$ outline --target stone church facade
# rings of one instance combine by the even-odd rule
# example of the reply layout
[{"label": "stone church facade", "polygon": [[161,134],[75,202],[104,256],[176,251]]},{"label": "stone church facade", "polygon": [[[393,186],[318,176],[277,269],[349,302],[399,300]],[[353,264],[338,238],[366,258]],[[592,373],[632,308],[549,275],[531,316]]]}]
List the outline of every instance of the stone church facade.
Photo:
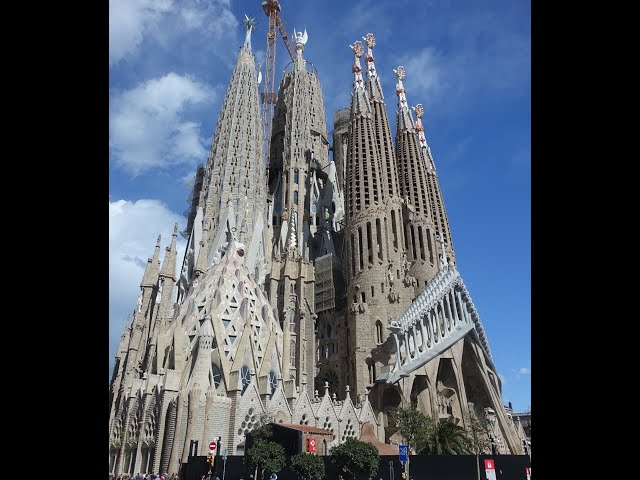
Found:
[{"label": "stone church facade", "polygon": [[402,67],[396,68],[398,105],[395,148],[373,53],[375,38],[367,34],[366,79],[360,61],[365,49],[359,41],[354,43],[354,82],[350,109],[336,112],[332,148],[327,135],[321,85],[315,68],[303,58],[306,35],[296,35],[296,58],[284,72],[275,109],[269,167],[265,169],[258,87],[260,81],[251,46],[250,22],[221,110],[207,163],[197,169],[184,236],[189,240],[181,268],[177,271],[177,223],[162,261],[160,236],[143,275],[138,303],[119,343],[110,387],[109,466],[110,473],[177,472],[197,441],[199,455],[205,455],[213,436],[221,437],[231,456],[241,450],[247,433],[267,415],[275,421],[317,427],[331,432],[331,442],[318,450],[325,453],[351,436],[389,444],[400,442],[393,420],[393,410],[410,405],[438,419],[468,426],[470,414],[486,415],[492,422],[494,438],[502,453],[521,453],[522,427],[508,417],[502,404],[500,380],[493,364],[484,329],[455,263],[451,234],[432,158],[421,122],[422,106],[417,104],[415,122],[404,92]]}]

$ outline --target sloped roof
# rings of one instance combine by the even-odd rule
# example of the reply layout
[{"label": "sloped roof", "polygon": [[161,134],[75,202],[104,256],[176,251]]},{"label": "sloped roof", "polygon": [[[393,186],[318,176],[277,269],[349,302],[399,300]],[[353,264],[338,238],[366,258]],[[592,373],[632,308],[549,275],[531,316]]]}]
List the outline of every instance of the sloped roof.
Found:
[{"label": "sloped roof", "polygon": [[331,431],[311,426],[297,424],[283,423],[273,423],[273,425],[277,425],[296,430],[311,433],[316,433],[323,434],[332,435]]}]

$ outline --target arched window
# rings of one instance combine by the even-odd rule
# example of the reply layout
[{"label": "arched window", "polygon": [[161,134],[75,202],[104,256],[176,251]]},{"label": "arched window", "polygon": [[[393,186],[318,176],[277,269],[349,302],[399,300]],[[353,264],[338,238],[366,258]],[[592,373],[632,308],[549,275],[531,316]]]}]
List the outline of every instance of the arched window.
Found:
[{"label": "arched window", "polygon": [[377,343],[379,344],[383,343],[383,335],[382,324],[380,320],[376,320],[376,335]]},{"label": "arched window", "polygon": [[296,343],[295,339],[292,339],[290,345],[290,367],[295,368],[296,350]]},{"label": "arched window", "polygon": [[326,440],[323,440],[322,447],[322,453],[325,457],[328,453],[328,449],[327,442]]},{"label": "arched window", "polygon": [[[299,171],[300,170],[296,169],[294,171],[294,183],[297,184],[299,183]],[[296,202],[297,204],[297,199]]]},{"label": "arched window", "polygon": [[296,331],[296,321],[295,314],[293,310],[290,310],[289,315],[289,329],[291,333],[295,333]]},{"label": "arched window", "polygon": [[298,191],[296,191],[298,190],[294,191],[294,204],[298,205]]}]

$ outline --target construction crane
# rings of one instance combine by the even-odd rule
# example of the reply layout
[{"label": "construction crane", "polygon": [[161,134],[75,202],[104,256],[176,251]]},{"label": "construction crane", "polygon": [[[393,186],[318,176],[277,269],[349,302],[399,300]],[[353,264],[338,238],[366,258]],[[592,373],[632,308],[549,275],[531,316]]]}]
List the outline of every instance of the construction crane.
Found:
[{"label": "construction crane", "polygon": [[262,2],[262,9],[269,18],[269,27],[267,33],[267,43],[265,67],[265,76],[262,97],[261,96],[264,134],[264,144],[265,164],[268,170],[270,152],[271,132],[274,108],[277,98],[275,91],[275,70],[276,48],[276,28],[278,29],[288,51],[292,61],[295,59],[295,50],[291,44],[284,25],[280,17],[281,6],[277,0],[266,0]]}]

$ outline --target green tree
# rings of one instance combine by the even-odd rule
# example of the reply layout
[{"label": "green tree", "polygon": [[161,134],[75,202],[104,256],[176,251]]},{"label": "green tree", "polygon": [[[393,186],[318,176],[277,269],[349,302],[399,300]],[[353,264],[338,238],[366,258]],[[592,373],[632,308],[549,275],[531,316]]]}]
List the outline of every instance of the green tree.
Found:
[{"label": "green tree", "polygon": [[470,409],[469,426],[467,433],[469,447],[472,453],[479,454],[488,453],[490,450],[490,427],[488,421],[484,416],[480,416],[475,413],[473,409]]},{"label": "green tree", "polygon": [[430,438],[433,434],[435,428],[435,424],[432,418],[413,408],[400,408],[395,411],[394,417],[400,434],[406,439],[410,449],[416,453],[422,453],[427,447]]},{"label": "green tree", "polygon": [[259,440],[247,451],[247,458],[249,466],[260,472],[260,478],[264,478],[265,472],[278,472],[285,466],[286,458],[284,448],[280,445],[274,442]]},{"label": "green tree", "polygon": [[436,425],[432,435],[430,437],[424,453],[443,455],[466,454],[470,454],[469,441],[467,437],[467,433],[465,429],[448,421],[439,421]]},{"label": "green tree", "polygon": [[303,480],[310,480],[324,476],[325,470],[325,466],[322,457],[311,453],[300,453],[291,457],[291,467],[299,476]]},{"label": "green tree", "polygon": [[255,442],[262,441],[266,441],[271,438],[272,434],[271,422],[273,421],[273,417],[268,414],[262,414],[255,427],[251,430],[251,434]]},{"label": "green tree", "polygon": [[363,475],[370,477],[377,473],[379,465],[379,458],[377,449],[372,444],[351,438],[348,438],[344,444],[333,447],[330,454],[331,462],[337,465],[339,473],[348,478],[354,479],[358,476]]}]

